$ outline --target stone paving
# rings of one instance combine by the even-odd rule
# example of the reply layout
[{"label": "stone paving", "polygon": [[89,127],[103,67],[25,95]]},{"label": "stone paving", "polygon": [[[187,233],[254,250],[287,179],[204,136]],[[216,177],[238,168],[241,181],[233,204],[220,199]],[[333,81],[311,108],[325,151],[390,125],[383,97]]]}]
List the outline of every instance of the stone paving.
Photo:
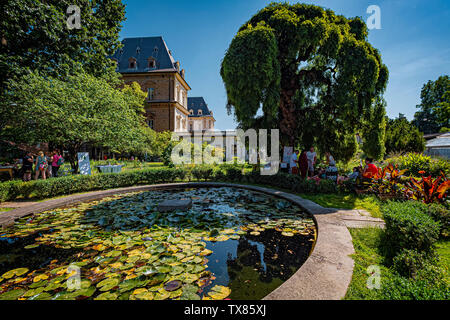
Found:
[{"label": "stone paving", "polygon": [[[293,276],[263,299],[276,300],[335,300],[342,299],[345,295],[353,273],[354,262],[350,256],[354,253],[351,235],[347,228],[357,228],[369,226],[384,228],[384,223],[382,219],[374,218],[365,210],[345,210],[330,208],[325,208],[311,201],[289,193],[263,187],[235,184],[208,182],[191,182],[189,183],[180,183],[140,186],[93,192],[85,194],[74,195],[41,202],[27,202],[18,206],[13,210],[0,214],[0,226],[5,228],[13,224],[14,220],[25,216],[81,202],[98,199],[115,194],[151,190],[160,190],[177,188],[208,187],[236,187],[260,192],[286,199],[300,206],[312,215],[316,222],[318,233],[314,248],[309,258]],[[13,208],[16,203],[10,203]]]}]

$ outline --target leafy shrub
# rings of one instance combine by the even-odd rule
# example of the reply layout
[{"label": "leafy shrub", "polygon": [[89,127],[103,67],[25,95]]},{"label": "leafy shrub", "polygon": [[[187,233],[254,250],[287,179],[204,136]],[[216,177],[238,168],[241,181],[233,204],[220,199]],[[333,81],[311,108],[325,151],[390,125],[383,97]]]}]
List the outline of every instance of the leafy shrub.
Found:
[{"label": "leafy shrub", "polygon": [[390,249],[388,254],[392,257],[398,253],[402,249],[413,249],[426,252],[431,252],[432,246],[439,237],[440,225],[429,216],[425,214],[409,201],[405,202],[400,202],[388,201],[382,208],[386,225],[386,240],[387,244]]},{"label": "leafy shrub", "polygon": [[395,276],[390,279],[382,282],[381,294],[382,298],[388,300],[450,300],[450,288],[443,282],[436,283],[432,281],[424,280],[418,280],[410,279],[399,276]]},{"label": "leafy shrub", "polygon": [[437,265],[437,260],[435,256],[427,253],[409,249],[403,249],[394,257],[393,262],[393,266],[396,271],[401,275],[410,278],[416,279],[419,272],[427,267],[427,265]]},{"label": "leafy shrub", "polygon": [[214,180],[219,181],[224,181],[226,177],[224,172],[220,169],[218,169],[213,171]]},{"label": "leafy shrub", "polygon": [[207,180],[209,180],[212,175],[213,171],[213,168],[209,166],[203,165],[198,165],[200,166],[195,166],[192,170],[192,175],[197,179],[195,180],[199,181],[202,179],[206,181]]},{"label": "leafy shrub", "polygon": [[430,167],[431,157],[418,153],[409,153],[399,158],[399,168],[402,169],[406,169],[408,170],[408,174],[411,174],[415,176],[419,176],[419,171],[424,171],[428,172],[430,171]]},{"label": "leafy shrub", "polygon": [[225,169],[227,179],[233,181],[240,181],[242,177],[242,169],[237,167],[229,167]]},{"label": "leafy shrub", "polygon": [[441,236],[446,237],[450,236],[450,210],[443,205],[435,203],[431,204],[427,204],[420,202],[414,201],[416,202],[410,201],[410,205],[415,207],[423,213],[428,215],[435,221],[439,222],[441,227],[440,232]]},{"label": "leafy shrub", "polygon": [[442,172],[446,175],[450,174],[450,162],[444,159],[439,159],[428,156],[423,154],[417,153],[409,153],[404,155],[390,159],[388,160],[396,164],[398,164],[399,168],[408,170],[407,174],[415,176],[420,176],[419,171],[425,171],[429,175],[435,177],[439,176]]}]

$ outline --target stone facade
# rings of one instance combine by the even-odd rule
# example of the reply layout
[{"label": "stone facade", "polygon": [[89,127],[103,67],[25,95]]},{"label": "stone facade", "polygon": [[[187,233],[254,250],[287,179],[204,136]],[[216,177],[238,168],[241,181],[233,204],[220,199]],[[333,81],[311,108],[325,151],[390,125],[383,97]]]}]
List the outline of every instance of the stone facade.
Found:
[{"label": "stone facade", "polygon": [[147,122],[152,129],[159,132],[165,131],[186,132],[188,129],[189,119],[189,112],[187,108],[188,100],[188,92],[191,88],[185,79],[185,71],[180,68],[180,63],[174,60],[171,52],[168,48],[162,37],[147,37],[143,38],[127,38],[122,41],[123,47],[116,52],[111,58],[116,62],[117,66],[116,72],[121,73],[123,79],[126,84],[136,82],[140,84],[142,90],[147,93],[147,99],[145,103]]},{"label": "stone facade", "polygon": [[191,89],[178,73],[172,72],[168,73],[130,74],[123,74],[123,79],[126,84],[136,82],[140,84],[142,90],[148,94],[145,104],[145,108],[147,113],[147,122],[151,128],[158,132],[167,131],[171,131],[180,132],[187,131],[188,119],[189,112],[186,107],[187,103],[187,92]]}]

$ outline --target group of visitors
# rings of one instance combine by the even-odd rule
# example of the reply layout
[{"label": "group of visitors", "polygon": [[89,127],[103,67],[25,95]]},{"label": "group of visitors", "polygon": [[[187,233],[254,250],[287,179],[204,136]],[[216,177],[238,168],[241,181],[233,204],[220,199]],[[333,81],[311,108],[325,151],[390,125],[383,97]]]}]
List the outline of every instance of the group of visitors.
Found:
[{"label": "group of visitors", "polygon": [[299,174],[300,170],[300,174],[303,178],[314,175],[315,166],[317,159],[317,155],[315,151],[314,152],[314,147],[310,147],[309,151],[304,150],[299,154],[299,150],[295,150],[291,156],[290,163],[290,172],[293,174]]},{"label": "group of visitors", "polygon": [[353,172],[348,175],[340,176],[338,173],[338,169],[334,158],[330,152],[325,152],[325,156],[326,168],[316,169],[317,155],[313,146],[308,151],[304,150],[300,153],[299,150],[295,150],[291,156],[290,163],[290,172],[293,174],[300,174],[303,178],[312,179],[318,182],[322,179],[327,179],[339,184],[348,180],[356,181],[360,179],[372,179],[378,172],[378,167],[373,162],[373,158],[366,158],[364,167],[360,166],[353,168]]},{"label": "group of visitors", "polygon": [[43,151],[39,151],[37,155],[33,155],[31,152],[27,152],[22,161],[23,181],[30,181],[32,177],[33,167],[34,165],[34,171],[35,175],[34,179],[37,180],[40,176],[44,179],[52,177],[57,177],[59,168],[65,162],[59,150],[57,149],[53,151],[46,154],[45,155]]}]

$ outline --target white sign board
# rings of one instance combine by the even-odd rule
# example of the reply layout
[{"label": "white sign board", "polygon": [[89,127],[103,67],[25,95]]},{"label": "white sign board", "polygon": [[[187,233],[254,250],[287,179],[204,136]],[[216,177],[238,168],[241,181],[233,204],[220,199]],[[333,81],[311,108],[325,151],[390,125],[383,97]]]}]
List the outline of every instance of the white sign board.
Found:
[{"label": "white sign board", "polygon": [[289,164],[290,162],[293,151],[293,147],[287,147],[285,146],[283,150],[283,160],[282,162]]},{"label": "white sign board", "polygon": [[80,152],[76,154],[78,155],[78,165],[80,174],[85,175],[91,175],[91,170],[89,157],[89,153],[87,152]]}]

